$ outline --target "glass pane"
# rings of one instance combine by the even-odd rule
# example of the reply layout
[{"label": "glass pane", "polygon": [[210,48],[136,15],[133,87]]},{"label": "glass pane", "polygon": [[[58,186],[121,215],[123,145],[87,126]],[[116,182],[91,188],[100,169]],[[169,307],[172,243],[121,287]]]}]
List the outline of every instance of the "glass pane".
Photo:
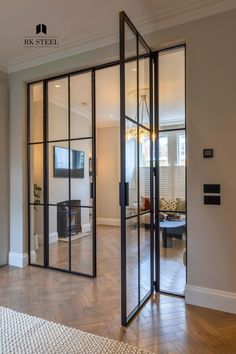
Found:
[{"label": "glass pane", "polygon": [[137,38],[133,31],[130,28],[126,23],[125,26],[125,57],[126,59],[132,57],[137,56]]},{"label": "glass pane", "polygon": [[49,141],[53,140],[57,140],[68,139],[68,77],[63,79],[49,81],[48,86],[48,139]]},{"label": "glass pane", "polygon": [[185,48],[180,48],[172,50],[160,52],[159,57],[159,118],[160,130],[165,129],[172,129],[185,127]]},{"label": "glass pane", "polygon": [[149,127],[150,125],[150,77],[149,58],[142,58],[144,59],[139,59],[139,123],[145,126]]},{"label": "glass pane", "polygon": [[92,137],[92,118],[91,87],[91,72],[88,73],[81,74],[79,75],[71,76],[70,81],[70,98],[71,114],[70,119],[71,119],[70,123],[71,131],[71,138]]},{"label": "glass pane", "polygon": [[129,205],[126,209],[126,215],[129,216],[133,214],[137,214],[138,210],[138,194],[137,167],[137,125],[127,120],[126,121],[126,155],[125,159],[126,169],[126,180],[129,184]]},{"label": "glass pane", "polygon": [[30,142],[42,142],[43,140],[43,83],[41,82],[39,83],[30,85]]},{"label": "glass pane", "polygon": [[140,142],[139,147],[139,177],[140,199],[140,212],[147,211],[145,210],[150,210],[150,165],[151,161],[150,160],[150,132],[147,130],[140,127],[139,130],[139,138]]},{"label": "glass pane", "polygon": [[151,289],[151,273],[150,244],[150,213],[147,213],[147,214],[140,216],[140,294],[141,300],[144,298]]},{"label": "glass pane", "polygon": [[62,203],[57,206],[50,206],[49,209],[49,266],[69,270],[69,219],[70,221],[69,214],[69,209],[68,205]]},{"label": "glass pane", "polygon": [[68,142],[61,142],[59,143],[52,143],[48,144],[48,167],[49,174],[48,178],[49,188],[49,204],[55,204],[59,203],[64,202],[68,203],[69,197],[69,153]]},{"label": "glass pane", "polygon": [[92,180],[92,139],[87,139],[83,140],[79,140],[71,141],[71,201],[73,205],[73,200],[79,201],[82,206],[92,206],[92,201],[90,197],[90,191]]},{"label": "glass pane", "polygon": [[44,213],[44,208],[43,206],[35,205],[31,205],[30,208],[30,237],[31,251],[30,255],[31,263],[32,264],[44,265],[44,217],[43,219]]},{"label": "glass pane", "polygon": [[[120,107],[119,103],[120,99],[120,80],[119,73],[120,68],[118,64],[117,66],[112,67],[103,69],[96,71],[96,127],[100,128],[104,128],[116,126],[120,126]],[[107,89],[109,86],[109,90]]]},{"label": "glass pane", "polygon": [[30,157],[30,203],[39,204],[43,204],[44,200],[43,185],[43,178],[44,174],[43,161],[43,144],[36,144],[34,145],[30,145],[28,146]]},{"label": "glass pane", "polygon": [[172,208],[169,210],[175,210],[177,209],[182,212],[186,210],[185,206],[186,178],[185,166],[186,162],[186,150],[185,131],[176,131],[172,132],[166,132],[160,133],[159,138],[159,163],[160,183],[159,181],[160,189],[160,210],[168,210],[165,208]]},{"label": "glass pane", "polygon": [[92,274],[93,270],[93,221],[92,208],[84,208],[73,206],[71,209],[71,267],[72,271],[80,272],[87,274]]},{"label": "glass pane", "polygon": [[136,121],[137,121],[137,98],[138,100],[137,93],[137,61],[132,61],[125,64],[125,114],[130,118]]},{"label": "glass pane", "polygon": [[145,48],[141,41],[139,41],[139,55],[144,55],[149,53],[149,52],[146,48],[146,46]]},{"label": "glass pane", "polygon": [[180,294],[184,294],[186,281],[186,216],[182,214],[171,212],[173,213],[160,213],[160,289],[163,291],[172,292]]},{"label": "glass pane", "polygon": [[138,305],[138,295],[139,291],[138,278],[138,218],[134,216],[134,218],[126,220],[126,264],[127,282],[126,287],[127,285],[127,315],[129,315],[132,310]]}]

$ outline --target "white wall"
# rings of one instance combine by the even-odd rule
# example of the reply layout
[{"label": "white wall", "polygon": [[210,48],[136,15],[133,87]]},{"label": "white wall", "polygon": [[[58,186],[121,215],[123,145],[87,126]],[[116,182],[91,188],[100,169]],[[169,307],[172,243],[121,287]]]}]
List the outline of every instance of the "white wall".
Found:
[{"label": "white wall", "polygon": [[8,138],[7,140],[8,132],[8,106],[7,102],[8,98],[8,90],[7,75],[0,71],[0,266],[6,264],[7,264],[9,243],[9,209],[9,203],[8,176],[9,176],[8,169]]},{"label": "white wall", "polygon": [[[195,287],[199,289],[211,289],[216,290],[215,296],[224,302],[216,304],[224,309],[226,299],[232,299],[236,292],[236,281],[235,277],[236,261],[236,247],[235,224],[233,215],[236,191],[235,137],[236,123],[235,117],[236,107],[236,48],[235,44],[236,22],[236,10],[227,12],[188,23],[154,33],[145,38],[155,49],[186,42],[187,46],[187,118],[188,140],[188,281],[190,288],[190,299]],[[25,223],[27,219],[25,211],[26,200],[24,175],[25,171],[25,131],[26,127],[24,97],[25,93],[23,82],[31,79],[69,70],[75,67],[87,66],[95,62],[109,61],[117,47],[110,47],[80,55],[10,75],[10,128],[11,150],[10,160],[11,170],[11,249],[24,253],[27,248]],[[204,183],[222,183],[222,206],[203,206],[202,187]],[[216,156],[212,159],[202,159],[202,151],[203,147],[214,147]],[[220,297],[221,291],[225,291],[228,296]]]},{"label": "white wall", "polygon": [[120,171],[120,146],[119,142],[120,138],[120,129],[119,125],[114,127],[108,127],[98,128],[96,137],[97,145],[97,212],[98,224],[108,224],[119,225],[120,223],[119,191]]}]

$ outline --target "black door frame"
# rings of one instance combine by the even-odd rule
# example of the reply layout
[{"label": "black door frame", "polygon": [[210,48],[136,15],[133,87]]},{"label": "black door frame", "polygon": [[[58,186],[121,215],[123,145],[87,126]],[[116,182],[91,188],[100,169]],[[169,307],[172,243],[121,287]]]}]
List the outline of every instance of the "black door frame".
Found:
[{"label": "black door frame", "polygon": [[[154,228],[153,177],[153,143],[152,139],[153,135],[153,75],[152,54],[151,50],[124,11],[120,13],[120,159],[120,193],[121,227],[121,322],[123,326],[127,326],[142,306],[150,297],[154,290]],[[138,303],[129,314],[127,312],[127,236],[126,232],[127,226],[127,221],[132,218],[137,219],[138,274]],[[126,176],[126,138],[125,134],[127,121],[133,123],[137,130],[137,157],[136,161],[137,171],[137,213],[131,217],[126,215],[126,207],[129,206]],[[136,62],[137,72],[136,81],[137,79],[137,121],[126,115],[126,81],[125,66],[127,62],[126,51],[126,39],[125,26],[131,30],[136,42],[136,53],[134,61]],[[139,154],[139,128],[145,129],[149,132],[150,144],[150,207],[148,211],[140,212],[140,195],[139,172],[140,163]],[[150,289],[142,299],[140,291],[141,286],[140,273],[140,217],[146,214],[150,214],[150,248],[149,252],[150,258]],[[140,44],[144,47],[147,52],[145,56],[149,61],[149,89],[150,125],[148,129],[141,124],[139,118],[139,62],[140,58],[139,53],[139,48]]]},{"label": "black door frame", "polygon": [[[28,221],[27,219],[28,239],[28,253],[29,265],[44,268],[56,270],[67,273],[93,278],[97,277],[97,260],[96,223],[96,72],[103,69],[120,65],[120,60],[114,61],[89,67],[61,74],[26,82],[26,111],[27,133],[27,197]],[[92,146],[93,154],[93,191],[93,257],[92,255],[93,269],[92,274],[86,274],[70,270],[49,266],[49,207],[54,205],[49,204],[48,197],[49,193],[48,176],[48,161],[47,144],[58,141],[50,141],[47,139],[48,135],[48,82],[64,78],[68,78],[68,83],[70,77],[90,72],[91,72],[92,78],[91,82],[92,104],[93,140]],[[36,205],[43,207],[44,233],[44,261],[42,265],[31,262],[31,224],[30,220],[31,210],[35,205],[31,200],[30,179],[31,178],[30,169],[30,149],[32,145],[43,144],[43,186],[44,202]],[[39,142],[32,142],[30,135],[30,88],[32,85],[42,83],[43,87],[43,140]],[[71,246],[71,236],[70,234],[69,245],[69,255],[68,262],[71,263],[71,254],[70,250]],[[129,62],[135,60],[135,58],[131,57],[126,61]],[[61,141],[73,141],[74,139],[68,139],[59,140]],[[70,100],[70,97],[68,97],[68,104]],[[70,89],[68,86],[68,95]],[[139,57],[147,57],[143,55]]]},{"label": "black door frame", "polygon": [[[186,243],[185,241],[186,249],[186,284],[188,277],[188,251],[187,253],[188,245],[188,229],[187,206],[187,168],[188,164],[187,145],[187,141],[188,137],[187,132],[187,119],[186,115],[187,109],[187,90],[186,61],[186,43],[184,43],[162,49],[154,52],[154,108],[154,114],[155,142],[155,201],[156,199],[155,216],[155,279],[154,281],[155,291],[161,294],[172,295],[183,298],[186,296],[180,293],[172,292],[161,289],[160,284],[160,274],[161,270],[160,263],[161,258],[160,255],[160,225],[159,216],[160,212],[164,211],[160,209],[159,200],[160,182],[159,173],[160,169],[159,162],[159,137],[160,133],[165,132],[169,132],[184,131],[185,133],[186,156],[185,173],[185,211],[181,211],[180,214],[185,214],[186,220]],[[184,48],[184,55],[185,77],[185,105],[184,109],[185,113],[185,117],[184,128],[180,128],[161,130],[159,128],[159,54],[165,52],[177,49],[179,48]]]},{"label": "black door frame", "polygon": [[[93,237],[93,275],[56,268],[48,267],[48,249],[49,245],[48,234],[48,210],[49,204],[45,203],[48,198],[48,168],[46,167],[47,161],[47,133],[46,129],[48,120],[47,113],[47,92],[48,82],[52,80],[59,79],[87,72],[92,72],[92,115],[94,140],[93,147],[94,180],[96,181],[96,96],[95,89],[96,71],[98,70],[120,65],[120,60],[114,61],[85,68],[61,74],[26,82],[27,104],[27,177],[28,223],[28,250],[29,264],[33,266],[44,268],[53,269],[64,272],[84,276],[91,278],[96,277],[97,266],[96,247],[96,230]],[[44,233],[45,241],[44,264],[42,265],[31,263],[31,245],[30,232],[31,228],[30,217],[30,208],[35,204],[31,202],[30,195],[30,147],[40,142],[30,142],[30,85],[43,82],[43,93],[44,111],[43,115],[44,127],[44,138],[42,142],[44,158],[44,204],[36,204],[44,207]],[[171,294],[160,290],[160,254],[159,231],[159,205],[157,206],[159,199],[156,192],[159,191],[159,145],[157,137],[159,136],[159,127],[158,123],[159,119],[158,102],[158,53],[180,47],[185,47],[185,73],[186,71],[186,45],[185,43],[168,47],[163,49],[151,52],[150,60],[154,68],[154,84],[153,99],[155,108],[153,112],[154,116],[155,148],[155,164],[153,165],[155,192],[154,200],[156,200],[156,206],[153,205],[155,225],[155,233],[153,239],[155,251],[154,263],[153,284],[152,292],[154,291]],[[93,198],[94,196],[93,208],[94,216],[93,221],[94,231],[96,228],[96,183],[93,184]],[[140,305],[138,311],[149,298],[151,294],[149,294]],[[135,57],[131,57],[125,60],[128,62],[138,59]],[[185,107],[186,105],[186,74],[185,76]],[[138,58],[145,58],[148,54],[142,54]],[[131,318],[127,321],[122,321],[122,324],[127,325]],[[121,261],[121,272],[125,271]],[[121,297],[124,297],[124,290],[122,290]],[[187,176],[187,163],[185,171]],[[187,195],[187,182],[186,184],[186,197]],[[187,212],[187,199],[186,201],[186,214]],[[178,293],[173,295],[181,296]],[[186,116],[186,106],[185,108],[185,118]],[[187,247],[187,239],[186,241],[186,249]],[[187,132],[186,139],[187,141]]]},{"label": "black door frame", "polygon": [[[96,240],[96,121],[95,123],[96,115],[95,80],[95,71],[92,67],[78,72],[61,75],[30,83],[27,83],[27,172],[28,212],[28,249],[29,265],[56,270],[79,275],[91,278],[95,278],[97,273]],[[76,141],[83,140],[85,139],[91,139],[92,143],[92,183],[91,187],[92,205],[92,261],[92,274],[73,271],[71,268],[71,186],[70,163],[71,142]],[[50,265],[49,252],[49,207],[57,207],[57,204],[51,204],[49,200],[49,176],[48,151],[50,143],[59,143],[64,142],[68,143],[69,157],[68,191],[69,226],[68,259],[69,268],[65,269],[53,266]],[[92,121],[92,133],[91,137],[71,138],[71,128],[70,105],[71,98],[70,91],[70,80],[73,76],[82,74],[85,73],[90,73],[91,77],[91,99],[92,105],[91,109]],[[68,91],[68,107],[67,111],[68,117],[68,138],[57,140],[48,140],[48,83],[62,78],[67,79]],[[43,83],[43,141],[37,142],[31,141],[30,130],[30,87],[36,83]],[[30,178],[30,151],[31,147],[39,144],[43,146],[43,203],[34,203],[32,202]],[[42,265],[31,262],[31,208],[39,206],[43,208],[44,236],[44,261]],[[81,206],[81,208],[85,207],[89,206]]]}]

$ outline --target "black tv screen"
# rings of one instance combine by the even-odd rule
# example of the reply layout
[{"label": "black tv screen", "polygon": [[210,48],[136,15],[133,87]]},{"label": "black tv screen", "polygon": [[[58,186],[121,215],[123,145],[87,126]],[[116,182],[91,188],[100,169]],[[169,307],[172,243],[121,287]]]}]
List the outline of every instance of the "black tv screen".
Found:
[{"label": "black tv screen", "polygon": [[[69,149],[61,147],[54,146],[54,177],[59,177],[61,178],[65,177],[69,177]],[[82,151],[70,150],[70,174],[72,178],[84,178],[84,152]]]}]

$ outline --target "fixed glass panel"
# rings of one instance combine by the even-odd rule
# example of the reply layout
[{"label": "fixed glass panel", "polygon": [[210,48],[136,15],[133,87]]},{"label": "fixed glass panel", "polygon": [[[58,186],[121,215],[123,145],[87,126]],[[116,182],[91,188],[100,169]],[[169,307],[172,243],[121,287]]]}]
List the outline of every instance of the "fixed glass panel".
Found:
[{"label": "fixed glass panel", "polygon": [[129,204],[126,208],[126,217],[138,213],[138,180],[137,151],[137,124],[133,123],[126,119],[126,148],[125,164],[126,172],[126,181],[129,185]]},{"label": "fixed glass panel", "polygon": [[150,219],[150,213],[146,213],[148,214],[141,215],[140,218],[140,295],[141,299],[143,299],[151,289],[151,242]]},{"label": "fixed glass panel", "polygon": [[70,219],[71,223],[71,270],[77,272],[87,274],[93,274],[93,213],[92,208],[88,208],[82,207],[71,206],[71,215]]},{"label": "fixed glass panel", "polygon": [[129,26],[130,25],[125,24],[124,28],[125,34],[125,58],[131,58],[135,56],[137,56],[137,41],[136,36]]},{"label": "fixed glass panel", "polygon": [[68,142],[58,142],[56,143],[51,143],[47,144],[48,146],[48,175],[49,197],[49,204],[53,204],[62,203],[69,204],[69,146]]},{"label": "fixed glass panel", "polygon": [[52,206],[48,207],[49,211],[49,237],[48,235],[49,243],[49,267],[55,267],[60,269],[69,270],[69,227],[70,223],[69,208],[67,205],[63,204],[56,206]]},{"label": "fixed glass panel", "polygon": [[137,98],[138,100],[137,91],[137,60],[126,63],[125,64],[125,73],[126,77],[125,84],[125,115],[135,121],[137,121]]},{"label": "fixed glass panel", "polygon": [[81,206],[92,206],[91,192],[92,184],[92,139],[84,139],[82,140],[74,140],[70,142],[71,154],[70,174],[71,178],[71,203],[73,206],[74,201],[79,202]]},{"label": "fixed glass panel", "polygon": [[183,295],[185,290],[186,280],[186,216],[187,215],[175,212],[170,213],[160,213],[160,260],[160,290],[172,293],[175,293]]},{"label": "fixed glass panel", "polygon": [[92,136],[92,94],[91,76],[91,72],[82,74],[70,76],[70,136],[73,140],[75,138],[88,137]]},{"label": "fixed glass panel", "polygon": [[43,204],[44,200],[43,181],[44,174],[43,159],[43,144],[35,144],[33,145],[28,145],[29,152],[29,156],[30,162],[29,160],[30,176],[30,203],[39,204]]},{"label": "fixed glass panel", "polygon": [[138,268],[139,264],[138,251],[138,219],[139,218],[136,217],[126,220],[126,273],[127,281],[126,279],[127,299],[127,317],[131,313],[134,308],[139,305],[139,273]]},{"label": "fixed glass panel", "polygon": [[[150,126],[150,73],[150,61],[149,57],[147,58],[139,58],[139,123],[149,128]],[[143,48],[144,47],[140,45],[139,47]]]},{"label": "fixed glass panel", "polygon": [[96,128],[102,128],[111,127],[120,125],[120,107],[119,103],[120,97],[120,80],[119,73],[120,69],[119,64],[115,66],[110,67],[103,69],[99,69],[96,73]]},{"label": "fixed glass panel", "polygon": [[159,134],[159,178],[160,200],[160,210],[168,210],[167,208],[171,208],[170,210],[177,210],[181,212],[186,211],[186,147],[185,130],[178,131],[164,132]]},{"label": "fixed glass panel", "polygon": [[187,235],[186,224],[186,141],[185,118],[185,48],[181,47],[159,53],[159,142],[159,213],[160,233],[159,237],[160,247],[160,289],[163,291],[184,295],[186,280],[186,239]]},{"label": "fixed glass panel", "polygon": [[68,124],[68,78],[59,79],[53,80],[48,82],[48,141],[57,140],[69,139]]},{"label": "fixed glass panel", "polygon": [[44,207],[40,205],[31,205],[30,207],[29,205],[30,229],[30,262],[31,264],[44,265]]},{"label": "fixed glass panel", "polygon": [[140,206],[140,212],[144,212],[145,211],[150,210],[150,179],[151,173],[150,168],[151,164],[150,147],[150,131],[147,130],[141,127],[139,127],[139,184]]},{"label": "fixed glass panel", "polygon": [[168,129],[185,128],[185,47],[164,51],[159,53],[159,114],[159,129],[161,130]]},{"label": "fixed glass panel", "polygon": [[43,82],[38,83],[30,85],[30,98],[29,96],[30,102],[30,135],[29,133],[30,142],[42,142],[43,140],[43,106],[44,108],[43,101]]}]

